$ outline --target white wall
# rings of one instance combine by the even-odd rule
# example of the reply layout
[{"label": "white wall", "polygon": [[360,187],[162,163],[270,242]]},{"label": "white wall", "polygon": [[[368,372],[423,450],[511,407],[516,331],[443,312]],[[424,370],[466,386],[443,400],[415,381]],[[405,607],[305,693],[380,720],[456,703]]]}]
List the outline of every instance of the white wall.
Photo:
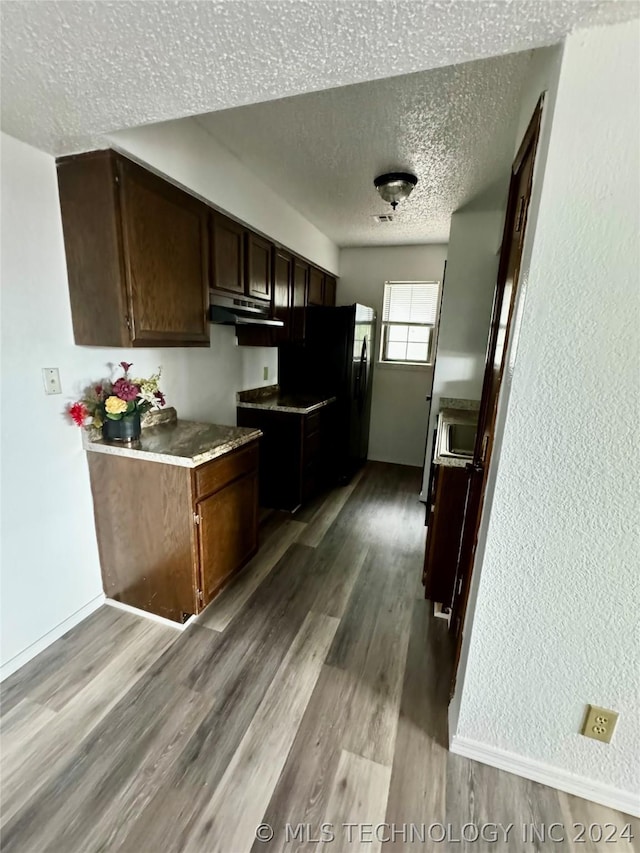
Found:
[{"label": "white wall", "polygon": [[[2,472],[1,673],[3,677],[50,642],[91,608],[102,592],[87,469],[79,431],[67,423],[63,415],[65,404],[76,397],[89,381],[109,374],[108,365],[127,359],[142,373],[163,366],[163,383],[169,403],[176,406],[180,417],[230,424],[236,423],[235,392],[277,381],[277,349],[236,347],[233,328],[211,326],[211,348],[115,350],[74,346],[54,158],[3,134],[1,186],[2,218]],[[264,201],[255,196],[260,215],[251,216],[251,196],[240,193],[235,208],[231,198],[214,198],[238,216],[280,238],[290,246],[333,269],[331,243],[320,239],[317,230],[280,201],[279,207],[272,199],[273,223],[264,220]],[[198,182],[199,164],[177,143],[165,151],[161,140],[155,137],[150,159],[207,197],[214,161]],[[41,367],[59,367],[64,394],[46,397],[42,386]],[[241,167],[237,164],[233,176],[242,188]],[[263,382],[263,366],[269,366],[269,380]],[[222,171],[231,168],[225,159]]]},{"label": "white wall", "polygon": [[338,249],[332,241],[247,169],[237,157],[209,134],[194,119],[183,119],[123,130],[109,136],[110,144],[187,188],[311,261],[337,274],[338,268]]},{"label": "white wall", "polygon": [[[488,518],[485,511],[476,563],[473,621],[454,707],[454,748],[479,744],[495,757],[518,755],[524,775],[534,775],[545,766],[558,786],[572,791],[581,785],[595,799],[637,812],[640,786],[640,674],[637,487],[640,477],[637,430],[640,419],[640,386],[638,382],[640,297],[639,279],[640,57],[638,23],[577,32],[566,41],[555,99],[555,57],[533,79],[525,104],[522,131],[541,88],[550,83],[550,99],[534,182],[534,195],[523,260],[517,346],[510,349],[510,370],[499,410],[503,431],[499,459],[492,472],[493,497]],[[608,746],[578,735],[586,702],[613,708],[621,715],[613,742]]]},{"label": "white wall", "polygon": [[[374,460],[422,467],[424,457],[429,405],[426,400],[432,381],[432,369],[388,367],[376,363],[374,371],[369,457]],[[384,281],[389,280],[441,280],[447,252],[446,245],[425,245],[370,248],[349,248],[340,250],[340,278],[337,295],[339,304],[361,303],[375,308],[378,318],[376,349],[376,362],[379,358],[380,328]]]},{"label": "white wall", "polygon": [[433,431],[436,424],[441,396],[480,400],[493,296],[495,290],[504,217],[504,210],[479,211],[462,209],[452,215],[445,282],[443,291],[431,409],[427,439],[427,452],[423,484],[423,495],[428,487]]},{"label": "white wall", "polygon": [[[544,95],[544,105],[541,128],[534,168],[532,191],[528,214],[528,222],[523,247],[523,255],[510,343],[507,353],[507,364],[500,394],[495,428],[493,462],[489,470],[484,502],[484,511],[479,531],[475,559],[476,567],[481,566],[496,480],[514,364],[525,299],[528,278],[550,137],[564,44],[534,51],[526,84],[521,95],[521,107],[517,133],[514,143],[514,158],[518,150],[535,108],[540,98]],[[459,713],[471,636],[471,626],[473,622],[481,572],[479,567],[472,576],[455,693],[449,707],[449,724],[450,736],[457,731]]]}]

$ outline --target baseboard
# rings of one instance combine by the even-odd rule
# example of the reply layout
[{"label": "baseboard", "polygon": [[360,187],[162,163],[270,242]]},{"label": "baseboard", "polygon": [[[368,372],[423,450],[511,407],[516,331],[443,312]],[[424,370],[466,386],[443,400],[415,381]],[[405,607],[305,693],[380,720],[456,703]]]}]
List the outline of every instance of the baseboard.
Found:
[{"label": "baseboard", "polygon": [[0,668],[0,682],[16,671],[82,621],[94,611],[104,604],[105,600],[104,594],[100,594],[29,646],[17,655],[4,663]]},{"label": "baseboard", "polygon": [[375,455],[370,455],[366,458],[368,462],[377,462],[387,464],[396,465],[404,467],[417,468],[421,470],[423,469],[422,461],[418,463],[414,460],[409,461],[403,460],[385,458],[381,458]]},{"label": "baseboard", "polygon": [[183,631],[191,624],[196,621],[197,616],[192,615],[183,623],[179,623],[161,616],[146,611],[106,597],[105,604],[110,606],[130,613],[137,616],[145,618],[175,629],[179,631]]},{"label": "baseboard", "polygon": [[451,740],[450,751],[456,754],[531,780],[636,817],[640,817],[640,798],[632,793],[594,781],[554,766],[460,736],[454,735]]}]

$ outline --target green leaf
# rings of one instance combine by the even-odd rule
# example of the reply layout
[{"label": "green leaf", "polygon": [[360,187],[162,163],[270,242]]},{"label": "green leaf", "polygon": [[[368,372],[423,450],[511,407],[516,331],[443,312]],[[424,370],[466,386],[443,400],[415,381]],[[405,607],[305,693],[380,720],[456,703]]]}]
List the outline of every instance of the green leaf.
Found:
[{"label": "green leaf", "polygon": [[135,411],[135,401],[128,401],[127,403],[127,407],[126,412],[127,414],[131,413]]},{"label": "green leaf", "polygon": [[108,413],[107,411],[106,416],[106,417],[111,420],[117,421],[121,420],[123,416],[122,413],[114,414]]}]

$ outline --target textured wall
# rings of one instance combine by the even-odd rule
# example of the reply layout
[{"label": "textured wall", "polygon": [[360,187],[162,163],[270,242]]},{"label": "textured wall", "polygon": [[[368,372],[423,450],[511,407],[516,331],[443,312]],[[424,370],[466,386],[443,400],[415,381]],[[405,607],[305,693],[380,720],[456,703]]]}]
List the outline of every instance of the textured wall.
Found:
[{"label": "textured wall", "polygon": [[[376,364],[374,372],[369,454],[370,459],[387,462],[417,466],[423,465],[429,407],[426,399],[432,380],[432,369],[390,367]],[[446,245],[413,246],[346,249],[340,251],[340,280],[338,288],[338,304],[347,304],[358,302],[374,307],[378,316],[378,322],[375,355],[379,359],[380,327],[384,281],[441,280],[447,252]]]},{"label": "textured wall", "polygon": [[[447,244],[452,213],[491,188],[499,205],[505,195],[520,104],[519,96],[529,72],[531,51],[352,85],[200,116],[197,121],[276,191],[341,246]],[[410,171],[420,179],[409,201],[400,205],[392,223],[379,224],[373,217],[392,210],[380,198],[373,185],[374,176],[397,169]]]},{"label": "textured wall", "polygon": [[214,139],[194,119],[150,125],[121,131],[109,136],[110,142],[129,155],[235,216],[250,226],[332,272],[338,272],[338,249],[330,239],[246,167],[235,154]]},{"label": "textured wall", "polygon": [[[445,282],[443,293],[427,445],[426,461],[423,482],[423,494],[426,494],[432,450],[432,438],[437,419],[440,397],[455,397],[480,400],[488,335],[499,258],[498,251],[502,234],[504,215],[502,210],[480,211],[461,210],[452,216]],[[509,169],[503,179],[506,187]]]},{"label": "textured wall", "polygon": [[[525,272],[526,295],[477,597],[457,730],[457,734],[534,759],[631,793],[640,790],[640,674],[637,491],[640,474],[637,434],[640,412],[640,388],[638,383],[640,298],[638,229],[640,222],[638,183],[640,124],[638,26],[633,23],[571,35],[565,46],[530,263]],[[617,709],[621,715],[614,741],[608,746],[578,735],[586,702]]]}]

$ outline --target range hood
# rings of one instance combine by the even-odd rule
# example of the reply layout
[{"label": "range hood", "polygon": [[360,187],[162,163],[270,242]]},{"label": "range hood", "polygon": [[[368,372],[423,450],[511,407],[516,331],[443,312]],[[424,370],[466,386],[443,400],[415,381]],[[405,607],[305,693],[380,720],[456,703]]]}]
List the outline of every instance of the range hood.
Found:
[{"label": "range hood", "polygon": [[284,322],[271,318],[268,303],[263,303],[240,296],[236,297],[210,289],[210,307],[209,314],[210,322],[214,324],[235,325],[256,325],[274,327],[284,327]]}]

